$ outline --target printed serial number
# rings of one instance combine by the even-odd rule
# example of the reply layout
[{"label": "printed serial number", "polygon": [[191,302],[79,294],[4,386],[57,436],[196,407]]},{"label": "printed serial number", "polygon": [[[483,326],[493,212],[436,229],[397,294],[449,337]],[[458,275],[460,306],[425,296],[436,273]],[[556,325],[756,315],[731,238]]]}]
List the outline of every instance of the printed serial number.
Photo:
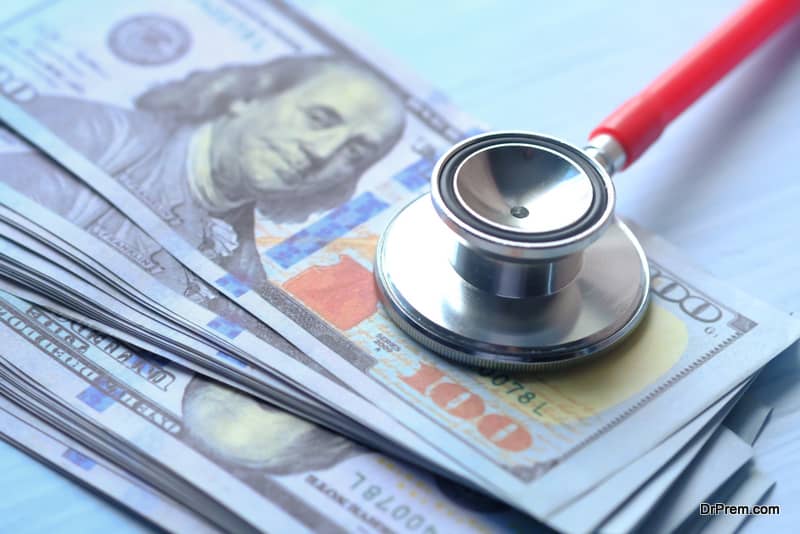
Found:
[{"label": "printed serial number", "polygon": [[535,393],[525,386],[501,371],[487,368],[482,368],[478,370],[479,376],[483,377],[489,381],[493,386],[497,387],[499,392],[515,399],[517,404],[539,416],[544,417],[542,410],[548,405],[547,401],[540,400]]},{"label": "printed serial number", "polygon": [[367,502],[373,503],[376,508],[386,513],[398,525],[411,532],[420,532],[424,534],[437,534],[437,530],[434,525],[430,524],[422,514],[416,512],[409,506],[396,501],[395,496],[387,493],[379,485],[366,483],[367,477],[360,472],[355,472],[357,479],[350,489],[360,494],[361,499]]}]

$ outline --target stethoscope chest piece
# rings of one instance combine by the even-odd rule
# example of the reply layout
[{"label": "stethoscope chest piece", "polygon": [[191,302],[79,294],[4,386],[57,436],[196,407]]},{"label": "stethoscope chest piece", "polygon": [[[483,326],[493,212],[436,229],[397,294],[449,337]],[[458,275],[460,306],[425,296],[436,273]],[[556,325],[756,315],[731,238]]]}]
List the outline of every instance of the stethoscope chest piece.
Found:
[{"label": "stethoscope chest piece", "polygon": [[609,175],[597,161],[578,148],[554,138],[532,133],[501,132],[475,136],[453,147],[438,161],[432,176],[431,192],[413,201],[392,219],[378,243],[375,274],[384,307],[397,325],[414,340],[445,357],[471,365],[522,370],[552,367],[592,356],[622,340],[641,320],[647,307],[649,292],[649,269],[643,252],[632,232],[614,216],[615,192]]}]

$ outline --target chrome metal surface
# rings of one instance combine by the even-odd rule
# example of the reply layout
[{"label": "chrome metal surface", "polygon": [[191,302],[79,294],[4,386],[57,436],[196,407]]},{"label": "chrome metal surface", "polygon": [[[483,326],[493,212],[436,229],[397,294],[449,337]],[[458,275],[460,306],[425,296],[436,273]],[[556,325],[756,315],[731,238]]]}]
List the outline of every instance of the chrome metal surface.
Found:
[{"label": "chrome metal surface", "polygon": [[453,188],[457,200],[470,214],[498,229],[522,233],[544,233],[568,228],[580,221],[590,209],[594,194],[591,180],[581,168],[554,150],[526,143],[509,143],[486,147],[470,154],[457,167],[453,176]]},{"label": "chrome metal surface", "polygon": [[649,296],[649,273],[644,254],[634,237],[623,223],[613,218],[605,234],[583,251],[583,263],[573,282],[554,294],[521,298],[504,298],[469,283],[452,267],[451,260],[454,237],[450,229],[441,223],[429,197],[425,195],[411,203],[391,221],[378,244],[375,272],[382,300],[388,313],[405,332],[424,346],[446,357],[471,365],[517,369],[537,369],[557,366],[585,358],[608,348],[631,332],[643,316]]},{"label": "chrome metal surface", "polygon": [[500,296],[510,298],[522,298],[530,296],[554,294],[564,288],[575,279],[581,268],[583,254],[579,252],[551,261],[518,261],[489,255],[457,242],[450,260],[453,267],[466,281],[479,288]]},{"label": "chrome metal surface", "polygon": [[383,303],[391,318],[412,338],[437,353],[470,365],[516,369],[536,369],[558,366],[598,354],[628,335],[643,317],[649,298],[649,272],[644,254],[632,233],[613,216],[615,193],[609,174],[624,164],[624,152],[611,136],[597,136],[586,152],[555,138],[528,132],[496,132],[468,138],[445,153],[433,169],[431,193],[411,203],[391,221],[378,244],[375,275]]},{"label": "chrome metal surface", "polygon": [[599,162],[604,168],[610,176],[623,169],[627,160],[627,156],[624,149],[617,139],[608,134],[601,134],[591,138],[584,150],[588,155]]},{"label": "chrome metal surface", "polygon": [[495,257],[524,261],[553,261],[581,251],[599,237],[612,218],[615,202],[615,194],[612,181],[601,165],[578,148],[555,138],[530,132],[493,132],[472,137],[454,146],[437,161],[432,177],[431,195],[436,212],[464,245]]}]

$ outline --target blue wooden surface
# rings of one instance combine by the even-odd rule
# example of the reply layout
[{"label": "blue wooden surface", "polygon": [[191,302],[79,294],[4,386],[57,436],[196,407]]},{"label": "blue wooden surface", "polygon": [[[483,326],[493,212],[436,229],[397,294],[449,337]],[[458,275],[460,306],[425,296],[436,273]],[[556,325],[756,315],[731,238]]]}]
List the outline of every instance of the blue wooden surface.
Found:
[{"label": "blue wooden surface", "polygon": [[[526,129],[550,133],[580,143],[594,124],[663,69],[741,3],[737,0],[675,0],[669,3],[632,0],[560,2],[513,0],[407,0],[403,2],[366,2],[362,0],[308,1],[335,13],[451,97],[458,106],[496,128]],[[635,166],[617,179],[620,212],[682,247],[687,255],[719,277],[787,311],[800,311],[800,248],[797,235],[800,218],[800,166],[795,159],[800,151],[800,24],[796,23],[750,59],[668,129],[656,146]],[[104,502],[6,446],[0,446],[0,531],[50,532],[61,518],[58,531],[97,532],[113,528],[119,532],[136,530],[136,524]],[[752,392],[776,406],[770,423],[756,445],[758,466],[779,482],[765,502],[782,505],[781,517],[759,517],[746,523],[746,532],[796,531],[800,523],[800,426],[800,352],[794,346],[765,369]]]}]

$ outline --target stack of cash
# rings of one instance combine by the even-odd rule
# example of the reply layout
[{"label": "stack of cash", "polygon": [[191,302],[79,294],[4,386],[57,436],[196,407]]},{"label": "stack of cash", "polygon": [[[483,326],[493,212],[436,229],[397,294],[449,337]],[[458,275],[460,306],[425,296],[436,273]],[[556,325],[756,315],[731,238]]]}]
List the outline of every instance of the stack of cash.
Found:
[{"label": "stack of cash", "polygon": [[380,308],[371,273],[376,240],[389,219],[410,200],[425,193],[437,154],[480,128],[364,41],[280,0],[207,0],[118,2],[21,0],[0,6],[0,120],[0,391],[0,436],[169,531],[460,532],[464,531],[667,532],[680,527],[721,531],[736,527],[730,518],[705,522],[698,518],[699,503],[714,499],[753,505],[772,484],[751,465],[751,444],[769,411],[759,405],[734,405],[762,366],[800,336],[797,322],[689,266],[669,245],[637,229],[650,261],[653,297],[645,322],[620,348],[589,363],[554,372],[525,374],[457,366],[428,352],[397,330]]}]

